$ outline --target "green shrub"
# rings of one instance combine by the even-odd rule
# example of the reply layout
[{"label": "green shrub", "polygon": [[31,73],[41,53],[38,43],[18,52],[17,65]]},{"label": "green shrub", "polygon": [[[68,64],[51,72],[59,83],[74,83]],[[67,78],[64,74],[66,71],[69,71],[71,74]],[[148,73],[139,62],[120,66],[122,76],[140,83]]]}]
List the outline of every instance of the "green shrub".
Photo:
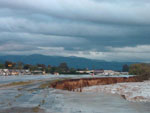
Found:
[{"label": "green shrub", "polygon": [[146,80],[150,79],[150,64],[142,63],[140,64],[134,64],[130,65],[129,70],[129,74],[133,75],[137,75],[140,79],[145,80]]}]

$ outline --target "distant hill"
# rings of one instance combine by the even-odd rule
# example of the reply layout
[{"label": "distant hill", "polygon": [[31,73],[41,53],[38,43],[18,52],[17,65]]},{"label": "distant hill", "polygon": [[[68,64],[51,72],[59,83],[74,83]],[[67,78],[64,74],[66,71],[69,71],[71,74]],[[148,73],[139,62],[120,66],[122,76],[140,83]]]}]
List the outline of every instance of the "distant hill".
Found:
[{"label": "distant hill", "polygon": [[133,62],[108,62],[100,60],[93,60],[84,58],[76,57],[69,57],[53,56],[48,56],[36,54],[32,55],[28,55],[30,56],[22,55],[14,55],[0,56],[0,62],[5,62],[6,60],[16,62],[20,61],[26,64],[43,64],[47,65],[49,64],[53,66],[58,66],[60,63],[65,62],[67,63],[69,67],[77,68],[81,68],[96,69],[107,69],[118,70],[122,70],[122,66],[125,64],[129,64],[127,65],[133,64]]}]

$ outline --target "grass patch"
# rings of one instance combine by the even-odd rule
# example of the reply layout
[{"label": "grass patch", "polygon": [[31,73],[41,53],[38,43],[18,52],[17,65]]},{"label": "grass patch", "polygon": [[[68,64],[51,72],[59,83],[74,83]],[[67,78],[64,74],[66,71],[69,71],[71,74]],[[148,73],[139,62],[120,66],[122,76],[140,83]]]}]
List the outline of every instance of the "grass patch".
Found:
[{"label": "grass patch", "polygon": [[11,106],[12,105],[11,102],[8,102],[8,106]]},{"label": "grass patch", "polygon": [[39,112],[40,108],[40,106],[38,106],[31,109],[33,110],[31,111],[35,112]]},{"label": "grass patch", "polygon": [[61,78],[63,79],[58,79],[49,81],[40,85],[39,88],[43,89],[44,88],[48,88],[48,87],[52,85],[50,84],[57,82],[69,79],[70,78]]},{"label": "grass patch", "polygon": [[22,94],[18,94],[18,95],[14,97],[17,98],[18,98],[22,96]]},{"label": "grass patch", "polygon": [[23,88],[19,88],[16,90],[20,91],[24,89]]},{"label": "grass patch", "polygon": [[32,93],[38,90],[39,88],[35,89],[31,89],[27,90],[28,92]]},{"label": "grass patch", "polygon": [[[27,85],[32,83],[32,81],[21,81],[19,82],[13,82],[8,84],[2,85],[0,87],[5,87],[14,86],[23,85]],[[19,90],[21,90],[20,88]]]},{"label": "grass patch", "polygon": [[42,100],[41,103],[43,106],[45,104],[45,100]]}]

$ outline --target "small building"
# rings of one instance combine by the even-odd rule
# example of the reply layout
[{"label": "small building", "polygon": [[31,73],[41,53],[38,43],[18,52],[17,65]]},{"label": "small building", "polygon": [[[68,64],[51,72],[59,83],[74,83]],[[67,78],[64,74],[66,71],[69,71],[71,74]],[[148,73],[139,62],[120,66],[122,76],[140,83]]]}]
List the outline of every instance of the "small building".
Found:
[{"label": "small building", "polygon": [[15,71],[13,71],[9,73],[11,74],[9,75],[19,75],[19,72]]},{"label": "small building", "polygon": [[58,72],[54,72],[54,75],[59,75],[59,73]]},{"label": "small building", "polygon": [[94,72],[94,70],[79,70],[81,71],[76,71],[77,73],[84,74],[90,74]]},{"label": "small building", "polygon": [[122,75],[129,75],[129,72],[121,72]]},{"label": "small building", "polygon": [[37,70],[35,70],[31,72],[33,75],[41,75],[45,74],[45,71]]},{"label": "small building", "polygon": [[94,75],[102,75],[104,72],[104,70],[102,69],[98,70],[94,70]]}]

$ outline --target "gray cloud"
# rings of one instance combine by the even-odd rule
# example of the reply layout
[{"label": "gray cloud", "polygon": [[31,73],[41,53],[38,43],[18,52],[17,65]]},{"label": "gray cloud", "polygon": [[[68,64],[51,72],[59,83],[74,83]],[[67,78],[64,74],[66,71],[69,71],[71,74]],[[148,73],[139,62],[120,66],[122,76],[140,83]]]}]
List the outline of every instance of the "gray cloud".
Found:
[{"label": "gray cloud", "polygon": [[88,0],[75,0],[77,1],[71,0],[43,0],[45,1],[39,0],[28,0],[24,1],[16,0],[1,0],[0,2],[0,6],[3,8],[8,8],[12,10],[18,10],[27,12],[31,14],[35,14],[34,13],[51,16],[58,18],[70,19],[77,20],[87,21],[94,22],[107,23],[134,24],[150,24],[150,16],[146,13],[150,8],[150,2],[146,1],[142,2],[133,0],[128,0],[123,2],[119,0],[116,0],[112,2],[111,0],[107,1],[99,0],[100,1]]},{"label": "gray cloud", "polygon": [[[150,16],[148,13],[150,10],[150,0],[128,0],[124,1],[120,0],[69,0],[26,0],[22,1],[18,0],[0,0],[0,50],[1,54],[32,54],[37,53],[49,55],[72,56],[76,56],[96,59],[113,60],[126,61],[124,60],[134,61],[132,60],[143,61],[150,61],[148,57],[147,49],[149,49],[150,41]],[[130,49],[134,51],[126,50]],[[140,57],[135,57],[137,55]]]}]

